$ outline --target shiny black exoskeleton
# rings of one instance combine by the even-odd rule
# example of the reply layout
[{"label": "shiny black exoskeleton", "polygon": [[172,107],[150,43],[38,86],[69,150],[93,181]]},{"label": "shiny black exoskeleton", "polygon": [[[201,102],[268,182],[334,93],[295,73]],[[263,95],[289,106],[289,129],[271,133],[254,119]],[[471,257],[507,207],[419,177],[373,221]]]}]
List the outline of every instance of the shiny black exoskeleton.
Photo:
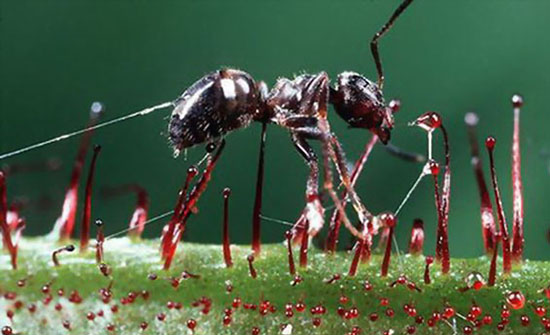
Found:
[{"label": "shiny black exoskeleton", "polygon": [[326,118],[326,104],[330,101],[338,114],[347,122],[350,127],[367,129],[376,134],[384,144],[388,142],[393,124],[393,116],[390,109],[385,104],[382,93],[376,84],[359,74],[351,72],[345,72],[339,75],[337,83],[334,88],[329,88],[328,77],[324,72],[314,75],[305,74],[292,79],[280,78],[268,95],[266,85],[262,82],[255,82],[249,74],[242,71],[231,69],[222,69],[205,76],[195,83],[176,100],[169,126],[169,135],[170,141],[176,151],[191,147],[197,144],[215,141],[231,131],[247,127],[254,121],[273,123],[285,127],[295,134],[308,138],[319,138],[323,133],[318,126],[318,117]]},{"label": "shiny black exoskeleton", "polygon": [[366,225],[366,219],[371,215],[362,204],[351,185],[344,153],[335,135],[331,132],[327,115],[327,104],[332,104],[337,114],[348,123],[349,127],[367,129],[374,134],[386,145],[389,141],[394,122],[392,109],[386,106],[382,91],[384,79],[381,62],[378,52],[378,41],[389,29],[397,18],[413,0],[404,0],[380,31],[376,33],[371,41],[371,48],[378,74],[378,82],[374,83],[363,76],[353,72],[345,72],[340,74],[334,87],[330,87],[327,73],[301,75],[293,79],[280,78],[269,92],[265,83],[255,81],[248,73],[233,69],[224,69],[210,73],[195,83],[174,102],[174,108],[169,125],[169,138],[176,154],[182,150],[203,143],[213,143],[223,140],[224,136],[234,130],[248,127],[254,120],[266,124],[274,124],[286,128],[290,133],[293,144],[306,161],[310,169],[306,192],[307,205],[302,215],[308,221],[310,230],[317,231],[323,223],[323,210],[318,195],[318,164],[316,155],[307,140],[318,140],[322,142],[322,150],[324,162],[324,187],[328,192],[343,216],[348,228],[353,231],[353,227],[347,219],[338,197],[333,189],[330,165],[331,160],[335,165],[341,181],[347,189],[349,196],[362,223]]}]

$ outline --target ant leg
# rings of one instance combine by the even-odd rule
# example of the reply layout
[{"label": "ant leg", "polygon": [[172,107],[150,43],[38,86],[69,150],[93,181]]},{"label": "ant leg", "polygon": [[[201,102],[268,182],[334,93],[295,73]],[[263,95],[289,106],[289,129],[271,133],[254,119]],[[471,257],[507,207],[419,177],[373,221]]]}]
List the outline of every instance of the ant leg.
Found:
[{"label": "ant leg", "polygon": [[253,209],[252,222],[252,248],[257,257],[260,253],[261,247],[260,237],[261,227],[261,219],[262,197],[264,174],[264,155],[265,151],[266,131],[267,123],[262,121],[262,127],[260,139],[260,148],[259,153],[256,186],[255,200]]},{"label": "ant leg", "polygon": [[[318,190],[318,183],[319,171],[317,157],[314,151],[306,140],[296,132],[292,132],[291,135],[292,142],[297,150],[304,159],[308,165],[310,170],[306,185],[306,207],[294,227],[295,237],[297,237],[302,234],[309,234],[313,236],[317,234],[324,224],[324,209],[320,201]],[[309,221],[309,232],[303,231],[305,228],[305,221]]]},{"label": "ant leg", "polygon": [[426,158],[424,155],[414,152],[406,151],[406,150],[399,147],[390,143],[389,143],[384,146],[385,150],[390,154],[402,160],[415,163],[422,163],[426,162]]},{"label": "ant leg", "polygon": [[[328,193],[332,199],[341,217],[345,227],[349,230],[351,234],[358,238],[363,238],[363,234],[356,228],[352,225],[347,216],[343,205],[335,191],[333,185],[332,172],[330,166],[330,160],[334,161],[341,181],[345,186],[348,193],[354,203],[354,207],[358,214],[362,224],[366,226],[366,213],[370,214],[361,203],[350,182],[345,163],[342,156],[335,153],[332,143],[334,142],[333,135],[329,133],[325,133],[322,137],[322,145],[324,173],[324,188]],[[327,121],[321,119],[319,123],[321,131],[328,129],[323,124]]]},{"label": "ant leg", "polygon": [[344,185],[351,200],[355,210],[358,214],[360,220],[363,225],[367,225],[367,222],[371,220],[373,216],[366,208],[361,201],[358,195],[355,191],[354,186],[350,178],[348,170],[346,163],[345,153],[340,143],[334,134],[330,134],[329,140],[331,147],[336,149],[331,152],[331,158],[334,162],[337,168],[341,181]]},{"label": "ant leg", "polygon": [[379,55],[378,46],[378,41],[384,34],[388,32],[397,19],[414,0],[404,0],[400,5],[394,12],[390,18],[382,27],[373,37],[370,43],[371,50],[375,63],[378,74],[378,85],[381,91],[383,89],[384,77],[381,60]]},{"label": "ant leg", "polygon": [[[354,187],[372,150],[375,145],[378,141],[378,137],[376,135],[372,135],[371,140],[367,144],[363,153],[359,159],[355,163],[350,179],[352,188]],[[338,241],[338,237],[341,224],[341,218],[339,212],[335,209],[331,217],[329,233],[328,234],[326,244],[326,250],[333,253],[336,249],[336,245]],[[347,197],[347,190],[344,189],[341,194],[341,198],[344,202]],[[343,203],[344,208],[347,204],[347,201]]]},{"label": "ant leg", "polygon": [[347,229],[356,237],[362,238],[363,234],[352,225],[347,217],[344,207],[334,189],[331,166],[331,160],[334,162],[340,179],[345,186],[353,202],[354,207],[363,225],[367,224],[367,217],[371,216],[363,205],[351,184],[346,164],[344,152],[335,136],[331,132],[327,117],[328,91],[329,93],[328,77],[325,73],[321,73],[309,84],[305,92],[300,108],[301,114],[312,115],[317,119],[316,127],[310,127],[301,131],[313,138],[321,140],[322,144],[323,163],[324,173],[324,188],[330,196],[339,212]]}]

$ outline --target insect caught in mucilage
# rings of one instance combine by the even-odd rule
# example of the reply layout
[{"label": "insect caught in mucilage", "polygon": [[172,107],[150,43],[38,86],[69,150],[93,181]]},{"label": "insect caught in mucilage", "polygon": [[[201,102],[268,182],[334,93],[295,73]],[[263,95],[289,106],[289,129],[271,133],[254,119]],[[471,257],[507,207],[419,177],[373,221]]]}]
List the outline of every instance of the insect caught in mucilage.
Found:
[{"label": "insect caught in mucilage", "polygon": [[[169,138],[176,157],[182,150],[201,144],[206,144],[206,156],[197,165],[190,168],[173,212],[163,213],[160,217],[172,214],[172,218],[163,230],[162,247],[166,267],[170,266],[171,258],[185,230],[187,219],[196,209],[196,204],[211,178],[211,174],[224,148],[226,135],[232,131],[250,126],[255,121],[262,124],[255,201],[252,218],[252,249],[256,255],[261,251],[260,230],[264,165],[264,153],[267,124],[274,124],[288,130],[295,148],[305,160],[309,168],[305,195],[306,205],[292,229],[293,239],[304,243],[308,236],[315,236],[324,224],[324,210],[319,193],[319,165],[317,156],[310,144],[310,140],[320,141],[322,150],[323,188],[333,201],[335,210],[331,218],[331,227],[327,240],[327,250],[333,251],[337,242],[340,222],[359,240],[366,238],[370,241],[379,228],[389,229],[386,218],[391,216],[388,212],[375,216],[368,211],[355,191],[354,185],[368,156],[376,142],[389,143],[394,123],[394,114],[400,107],[400,101],[385,102],[383,92],[384,76],[377,43],[388,31],[413,0],[404,0],[389,19],[373,37],[370,44],[378,75],[376,83],[355,72],[344,72],[339,75],[334,86],[330,86],[328,75],[324,72],[316,74],[303,74],[293,79],[279,78],[270,91],[264,82],[255,80],[246,72],[227,68],[208,74],[196,82],[174,101],[166,102],[102,123],[96,123],[97,116],[102,109],[102,104],[94,103],[88,127],[0,155],[0,160],[14,156],[83,134],[81,145],[63,207],[62,213],[57,222],[53,234],[59,234],[61,240],[69,238],[73,231],[77,202],[77,190],[81,169],[92,131],[166,108],[174,107],[168,127]],[[368,129],[373,135],[352,171],[348,171],[346,156],[340,143],[328,124],[328,104],[333,106],[337,114],[352,128]],[[423,161],[423,156],[409,154],[391,145],[387,145],[389,151],[408,160]],[[354,226],[347,217],[345,210],[348,201],[352,204],[359,219],[359,227]],[[333,183],[331,163],[335,166],[340,182],[345,187],[341,195],[337,195]],[[198,175],[197,167],[206,161],[204,172],[194,186],[190,187],[191,180]],[[410,191],[399,209],[408,198]]]},{"label": "insect caught in mucilage", "polygon": [[[336,136],[331,130],[328,120],[327,105],[332,104],[337,113],[350,127],[367,129],[386,145],[389,141],[394,123],[393,113],[396,109],[386,105],[383,94],[384,75],[378,49],[378,41],[391,27],[395,21],[413,1],[404,0],[388,21],[372,38],[371,48],[378,74],[378,82],[374,83],[362,75],[354,72],[344,72],[339,75],[335,86],[330,88],[328,75],[324,72],[316,74],[304,74],[292,79],[280,78],[269,92],[265,82],[254,80],[248,73],[234,69],[224,69],[208,74],[196,82],[176,100],[169,125],[169,138],[176,156],[183,150],[202,143],[222,143],[225,135],[234,130],[248,127],[255,121],[263,124],[257,185],[260,193],[263,173],[263,151],[265,138],[266,124],[275,124],[288,130],[295,148],[305,160],[310,169],[306,190],[306,206],[295,228],[304,228],[304,224],[308,225],[309,235],[315,235],[324,224],[324,209],[319,199],[318,188],[319,167],[316,155],[307,140],[321,140],[324,171],[323,186],[333,201],[345,225],[354,236],[361,237],[361,232],[354,227],[346,216],[342,202],[334,190],[330,165],[331,161],[335,164],[340,179],[363,226],[374,217],[363,205],[352,184],[346,164],[345,154]],[[257,193],[254,220],[258,220],[261,195]],[[259,237],[259,227],[254,227],[253,240]],[[259,244],[252,247],[258,252]]]}]

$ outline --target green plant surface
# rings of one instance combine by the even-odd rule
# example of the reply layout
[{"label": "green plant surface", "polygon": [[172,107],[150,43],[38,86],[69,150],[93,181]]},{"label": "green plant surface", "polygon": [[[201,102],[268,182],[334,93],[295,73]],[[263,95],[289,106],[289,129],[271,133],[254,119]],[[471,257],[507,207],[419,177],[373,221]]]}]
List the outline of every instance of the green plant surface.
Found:
[{"label": "green plant surface", "polygon": [[[250,275],[246,257],[250,252],[249,246],[232,246],[234,266],[226,269],[222,255],[221,246],[186,243],[180,245],[172,267],[169,271],[162,270],[157,241],[131,242],[128,238],[111,239],[105,242],[105,261],[112,270],[111,277],[105,277],[98,268],[93,250],[85,254],[77,252],[59,254],[60,267],[53,266],[51,252],[61,246],[42,238],[26,238],[21,241],[18,270],[11,270],[8,255],[2,255],[0,265],[3,269],[0,286],[2,292],[0,326],[10,325],[17,334],[69,334],[62,321],[67,320],[71,323],[70,334],[188,334],[187,319],[196,319],[195,334],[252,334],[253,327],[258,327],[261,334],[283,334],[284,324],[292,324],[292,334],[348,334],[355,325],[362,329],[362,334],[407,334],[407,326],[415,325],[417,334],[462,334],[464,326],[474,326],[460,316],[467,316],[473,303],[483,308],[480,318],[489,313],[494,323],[474,330],[474,334],[495,334],[508,291],[521,291],[528,301],[521,310],[510,309],[509,323],[501,334],[544,334],[544,326],[534,311],[534,306],[550,307],[544,290],[550,283],[550,266],[547,262],[527,261],[505,278],[498,272],[496,287],[462,291],[468,285],[464,279],[474,271],[480,272],[486,281],[490,262],[487,257],[472,259],[452,259],[451,275],[442,277],[436,264],[431,267],[432,284],[424,284],[424,258],[407,255],[393,256],[388,277],[380,277],[381,255],[374,255],[370,263],[360,265],[357,275],[351,278],[347,274],[353,255],[349,253],[326,254],[313,248],[309,252],[308,269],[296,268],[303,281],[296,285],[290,285],[294,277],[289,274],[287,251],[285,244],[264,245],[260,256],[253,263],[258,275],[254,280]],[[441,312],[449,304],[461,315],[437,322],[433,328],[425,324],[435,310]],[[260,304],[265,299],[277,309],[262,316],[259,311],[242,308],[245,303]],[[228,326],[223,325],[224,308],[230,308],[235,297],[241,298],[243,305],[234,309]],[[359,316],[348,321],[337,314],[339,305],[349,310],[353,305],[359,310]],[[320,315],[321,325],[314,328],[310,308],[322,304],[326,309],[326,314]],[[403,311],[403,304],[413,305],[425,321],[420,325]],[[285,317],[285,304],[299,302],[306,304],[306,310],[300,313],[293,309],[293,317]],[[204,296],[213,301],[209,313],[204,315],[201,307],[193,307],[191,303]],[[411,290],[405,285],[390,286],[402,273],[422,291]],[[107,304],[102,301],[98,290],[108,287],[112,280],[112,299]],[[172,286],[171,278],[179,277],[185,271],[201,277],[181,280],[177,287]],[[49,283],[53,299],[46,306],[42,300],[46,297],[41,288]],[[68,298],[72,290],[77,290],[83,299],[80,304],[70,303]],[[138,293],[134,303],[122,304],[120,299],[128,296],[130,292]],[[167,308],[168,301],[182,303],[180,310]],[[520,320],[523,314],[530,318],[529,326],[522,326]],[[5,316],[8,310],[14,311],[13,323]],[[86,317],[88,312],[95,312],[96,318],[90,322]],[[375,322],[369,320],[370,313],[378,313],[379,317]],[[365,280],[373,285],[372,291],[364,290]],[[340,274],[342,279],[328,283],[334,274]],[[396,314],[390,318],[385,313],[390,306]],[[16,292],[15,300],[5,299],[9,292]],[[380,306],[381,297],[389,300],[389,306]],[[344,304],[339,300],[343,294],[350,300]],[[164,322],[157,319],[158,313],[165,313]],[[36,304],[36,311],[30,313],[28,306]],[[140,328],[141,322],[149,323],[145,331]],[[116,304],[119,312],[112,314],[111,307]],[[108,324],[114,324],[114,332],[107,331]],[[141,296],[144,290],[150,294],[147,300]],[[22,308],[16,309],[16,301],[22,301]],[[25,279],[24,287],[17,286],[17,282]],[[65,290],[62,298],[57,293],[59,289]],[[148,277],[153,273],[157,275],[156,281]],[[62,305],[60,312],[55,309],[57,303]],[[96,315],[101,309],[103,316]]]}]

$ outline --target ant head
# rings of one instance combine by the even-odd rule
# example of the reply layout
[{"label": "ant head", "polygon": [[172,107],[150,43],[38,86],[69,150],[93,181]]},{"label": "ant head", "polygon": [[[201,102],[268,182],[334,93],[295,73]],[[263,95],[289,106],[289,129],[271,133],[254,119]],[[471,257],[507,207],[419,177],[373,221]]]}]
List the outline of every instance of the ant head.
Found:
[{"label": "ant head", "polygon": [[343,118],[351,128],[362,128],[367,129],[378,136],[381,141],[386,145],[389,141],[394,122],[392,108],[386,107],[382,92],[377,85],[361,75],[353,72],[343,72],[338,77],[338,82],[335,88],[331,88],[330,100],[339,116]]}]

